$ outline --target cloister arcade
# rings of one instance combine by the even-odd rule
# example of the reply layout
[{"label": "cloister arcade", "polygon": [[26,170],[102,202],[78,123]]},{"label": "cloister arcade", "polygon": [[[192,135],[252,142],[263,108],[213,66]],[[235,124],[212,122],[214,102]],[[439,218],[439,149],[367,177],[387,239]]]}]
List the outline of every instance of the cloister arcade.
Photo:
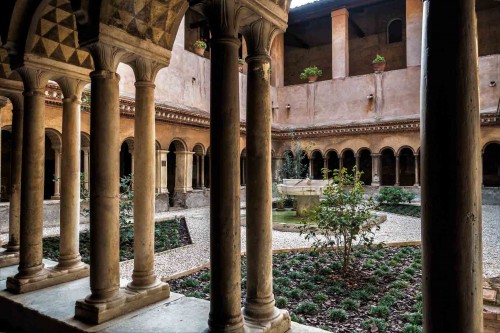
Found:
[{"label": "cloister arcade", "polygon": [[[210,187],[210,309],[207,326],[209,332],[244,332],[245,326],[258,332],[287,333],[291,326],[289,312],[275,308],[272,278],[272,169],[273,147],[277,157],[292,153],[283,144],[286,133],[274,130],[275,147],[271,122],[271,47],[273,40],[287,29],[290,0],[240,0],[168,1],[47,0],[41,1],[8,1],[0,3],[1,70],[0,93],[11,101],[10,132],[4,139],[10,145],[9,166],[9,241],[0,257],[0,266],[18,265],[18,273],[6,279],[6,294],[0,295],[0,318],[28,332],[33,324],[28,317],[18,321],[14,297],[89,276],[87,291],[74,300],[74,320],[49,325],[69,325],[76,330],[85,325],[96,325],[170,297],[170,286],[158,278],[154,269],[154,231],[155,193],[185,193],[201,187]],[[422,76],[422,114],[421,122],[383,125],[368,123],[361,126],[366,131],[399,126],[401,148],[385,144],[384,131],[369,145],[328,144],[332,139],[324,139],[323,147],[300,159],[314,179],[322,166],[364,170],[366,184],[406,186],[422,184],[423,298],[425,332],[482,332],[481,267],[481,241],[480,154],[483,147],[484,178],[490,186],[499,184],[500,147],[497,141],[481,146],[481,140],[495,131],[491,126],[482,137],[478,75],[477,32],[474,0],[432,3],[424,1],[424,26]],[[169,106],[155,107],[155,80],[161,69],[169,67],[177,31],[189,7],[207,21],[210,31],[209,115],[194,116],[185,109],[180,117],[197,125],[187,129],[167,117]],[[134,174],[134,268],[127,285],[120,285],[119,246],[119,177]],[[43,201],[47,198],[60,198],[60,256],[55,266],[45,266],[42,255]],[[90,196],[90,266],[82,263],[79,251],[80,171],[88,169]],[[247,296],[241,308],[241,256],[240,185],[246,185]],[[242,33],[246,42],[247,62],[244,140],[242,135],[238,62]],[[45,94],[51,80],[60,88],[59,114],[62,122],[60,131],[44,126],[53,99]],[[135,103],[121,104],[119,64],[132,67]],[[83,89],[91,83],[88,102],[83,103]],[[346,26],[348,10],[336,8],[343,20]],[[121,121],[132,123],[125,134],[120,131]],[[155,130],[168,123],[168,136]],[[339,137],[349,130],[334,128]],[[373,80],[381,83],[382,73]],[[442,128],[452,129],[445,136]],[[413,138],[411,144],[401,138]],[[445,15],[450,23],[442,24]]]}]

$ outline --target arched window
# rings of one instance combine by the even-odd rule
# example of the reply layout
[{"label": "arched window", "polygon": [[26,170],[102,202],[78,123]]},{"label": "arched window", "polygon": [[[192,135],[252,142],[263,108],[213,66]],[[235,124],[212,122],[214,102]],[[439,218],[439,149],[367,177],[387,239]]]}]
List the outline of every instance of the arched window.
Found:
[{"label": "arched window", "polygon": [[403,39],[403,23],[401,19],[398,18],[390,20],[387,27],[387,44],[401,42]]}]

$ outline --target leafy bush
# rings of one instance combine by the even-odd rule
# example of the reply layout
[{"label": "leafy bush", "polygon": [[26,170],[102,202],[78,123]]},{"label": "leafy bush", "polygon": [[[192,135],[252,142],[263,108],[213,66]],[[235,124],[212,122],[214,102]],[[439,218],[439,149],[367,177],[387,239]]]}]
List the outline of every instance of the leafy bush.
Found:
[{"label": "leafy bush", "polygon": [[333,171],[333,178],[327,179],[328,169],[323,169],[325,177],[328,182],[323,191],[325,198],[318,206],[314,207],[307,212],[303,223],[300,228],[301,234],[305,234],[306,240],[313,240],[313,247],[330,247],[335,252],[342,263],[342,273],[346,274],[349,268],[353,247],[356,242],[367,245],[373,244],[373,230],[366,225],[372,217],[371,211],[375,206],[371,196],[366,201],[363,197],[364,189],[360,180],[361,172],[356,172],[354,167],[352,174],[345,169]]},{"label": "leafy bush", "polygon": [[288,299],[286,297],[280,296],[278,297],[276,297],[275,300],[276,307],[280,308],[284,308],[287,304],[288,303]]},{"label": "leafy bush", "polygon": [[302,302],[295,308],[295,312],[299,314],[304,314],[311,315],[316,314],[319,310],[319,308],[317,304],[310,302]]},{"label": "leafy bush", "polygon": [[347,310],[355,310],[359,308],[360,304],[360,302],[355,300],[351,298],[346,298],[341,301],[341,307]]},{"label": "leafy bush", "polygon": [[330,308],[332,309],[328,310],[328,315],[332,321],[339,322],[346,320],[348,316],[347,312],[343,309],[335,308]]},{"label": "leafy bush", "polygon": [[411,203],[411,201],[415,199],[416,195],[414,193],[400,188],[394,187],[385,187],[381,189],[375,199],[379,204],[385,203],[393,205],[399,204],[405,202]]}]

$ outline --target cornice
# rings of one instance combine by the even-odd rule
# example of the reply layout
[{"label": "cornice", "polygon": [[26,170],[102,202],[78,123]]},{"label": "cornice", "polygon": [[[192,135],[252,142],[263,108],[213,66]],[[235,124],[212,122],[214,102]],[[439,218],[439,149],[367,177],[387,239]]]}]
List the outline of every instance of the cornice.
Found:
[{"label": "cornice", "polygon": [[[340,135],[345,136],[349,135],[412,132],[418,132],[420,129],[420,120],[416,119],[393,120],[374,123],[365,123],[300,127],[291,127],[287,128],[274,126],[272,129],[272,138],[284,140],[294,138],[315,138]],[[163,104],[155,104],[156,117],[156,121],[161,122],[186,125],[207,129],[210,127],[210,113],[201,110],[189,109],[178,106]],[[62,100],[63,94],[57,85],[49,83],[45,92],[47,105],[62,107]],[[135,102],[133,97],[120,96],[120,115],[127,118],[135,118]],[[500,126],[500,114],[493,112],[481,113],[481,126]],[[84,90],[82,98],[82,111],[86,112],[90,112],[90,90]],[[241,120],[240,127],[240,131],[242,135],[246,135],[246,122]]]}]

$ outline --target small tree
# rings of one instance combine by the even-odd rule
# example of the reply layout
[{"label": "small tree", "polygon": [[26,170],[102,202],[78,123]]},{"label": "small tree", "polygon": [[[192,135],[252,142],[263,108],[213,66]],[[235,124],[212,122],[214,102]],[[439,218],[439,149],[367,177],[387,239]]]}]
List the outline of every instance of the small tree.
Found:
[{"label": "small tree", "polygon": [[344,275],[348,272],[353,245],[369,245],[373,243],[374,233],[369,222],[372,217],[371,211],[376,208],[371,196],[367,199],[363,199],[364,191],[360,180],[361,172],[357,173],[354,167],[351,175],[346,169],[338,170],[333,170],[333,177],[329,179],[325,178],[329,171],[326,167],[323,171],[324,177],[328,182],[323,191],[325,198],[319,205],[311,209],[307,213],[300,230],[307,240],[313,240],[313,247],[331,248],[338,256],[342,263],[342,271]]},{"label": "small tree", "polygon": [[313,143],[306,145],[299,141],[294,138],[292,141],[291,148],[292,154],[285,154],[285,160],[279,171],[281,178],[296,179],[301,179],[309,176],[308,171],[309,171],[307,165],[303,164],[302,161],[307,158],[307,152],[309,153],[314,145]]}]

